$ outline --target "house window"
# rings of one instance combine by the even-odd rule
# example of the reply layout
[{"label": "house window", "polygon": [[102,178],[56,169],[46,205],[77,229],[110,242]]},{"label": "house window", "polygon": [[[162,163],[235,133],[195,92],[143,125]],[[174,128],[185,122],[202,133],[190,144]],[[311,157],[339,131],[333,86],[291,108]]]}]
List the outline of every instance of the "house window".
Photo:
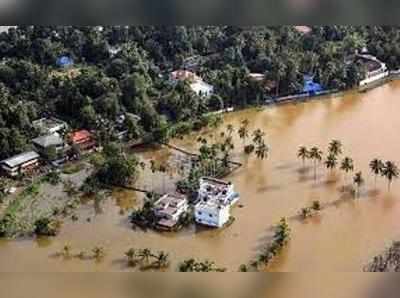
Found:
[{"label": "house window", "polygon": [[214,216],[212,214],[208,214],[210,215],[208,216],[212,218]]},{"label": "house window", "polygon": [[201,213],[199,210],[198,215],[202,215],[202,211]]}]

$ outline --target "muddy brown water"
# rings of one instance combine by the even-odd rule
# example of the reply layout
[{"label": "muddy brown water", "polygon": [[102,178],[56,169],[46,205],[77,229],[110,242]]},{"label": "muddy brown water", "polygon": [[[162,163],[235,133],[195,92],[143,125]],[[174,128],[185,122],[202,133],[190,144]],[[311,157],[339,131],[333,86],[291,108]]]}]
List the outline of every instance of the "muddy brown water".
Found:
[{"label": "muddy brown water", "polygon": [[[240,194],[243,208],[236,207],[232,213],[236,220],[233,225],[223,230],[202,230],[191,228],[176,234],[162,234],[131,229],[127,218],[129,210],[140,202],[142,194],[119,190],[114,193],[114,200],[104,201],[100,211],[89,203],[80,209],[78,222],[67,221],[58,237],[51,239],[22,239],[0,242],[0,270],[4,272],[103,271],[129,271],[124,261],[124,252],[130,247],[164,250],[170,254],[174,268],[178,261],[191,257],[214,260],[218,264],[235,272],[241,263],[246,263],[258,253],[268,242],[271,236],[271,226],[284,216],[291,218],[292,239],[289,246],[269,267],[268,271],[323,272],[358,272],[371,257],[380,252],[394,239],[400,239],[400,182],[394,182],[389,193],[384,179],[378,179],[378,190],[374,192],[374,177],[369,173],[368,162],[375,157],[400,162],[399,130],[400,126],[400,82],[393,82],[366,93],[349,92],[341,96],[295,104],[290,104],[258,110],[250,109],[225,115],[225,124],[232,123],[236,129],[244,118],[250,119],[250,129],[261,128],[266,132],[271,151],[268,159],[261,161],[254,157],[246,158],[238,153],[235,157],[244,163],[243,167],[228,177]],[[325,151],[330,140],[336,138],[344,143],[344,155],[354,158],[356,170],[361,170],[367,180],[357,201],[345,196],[339,191],[345,179],[339,170],[330,175],[321,165],[318,169],[316,182],[311,171],[302,171],[302,162],[296,159],[296,152],[299,145],[318,145]],[[74,251],[90,250],[97,245],[105,246],[107,257],[101,262],[59,259],[54,256],[68,242]],[[317,217],[304,222],[295,218],[301,208],[310,204],[315,199],[327,206]],[[173,143],[195,151],[196,136],[194,135]],[[157,156],[163,159],[168,150],[163,149],[141,153],[147,159]],[[238,152],[243,144],[235,135],[234,141]]]}]

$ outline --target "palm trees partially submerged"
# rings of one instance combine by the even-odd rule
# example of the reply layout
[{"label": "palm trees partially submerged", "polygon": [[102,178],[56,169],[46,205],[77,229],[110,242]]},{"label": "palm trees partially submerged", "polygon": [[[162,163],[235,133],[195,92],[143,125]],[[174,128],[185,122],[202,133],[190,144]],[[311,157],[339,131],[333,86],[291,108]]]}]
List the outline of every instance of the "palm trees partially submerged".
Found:
[{"label": "palm trees partially submerged", "polygon": [[330,153],[327,157],[325,163],[327,169],[332,171],[333,170],[337,167],[338,162],[337,158],[335,154]]},{"label": "palm trees partially submerged", "polygon": [[344,190],[346,185],[345,185],[347,181],[347,177],[348,173],[353,171],[354,169],[354,164],[353,159],[349,157],[345,157],[342,161],[340,167],[340,169],[344,171],[345,173],[345,183],[343,187]]},{"label": "palm trees partially submerged", "polygon": [[399,176],[399,170],[397,166],[394,162],[390,161],[386,161],[382,169],[381,174],[381,175],[387,179],[388,183],[388,190],[390,191],[391,184],[393,180],[393,179],[397,179]]},{"label": "palm trees partially submerged", "polygon": [[376,188],[377,177],[382,174],[382,171],[384,167],[384,162],[383,164],[382,160],[375,158],[369,164],[369,168],[370,166],[371,171],[375,176],[375,186]]},{"label": "palm trees partially submerged", "polygon": [[163,251],[160,251],[154,254],[150,249],[146,248],[142,249],[137,249],[131,248],[124,253],[127,258],[127,263],[129,267],[135,267],[139,265],[140,270],[152,270],[150,269],[158,270],[165,269],[169,267],[170,263],[169,259],[169,255]]},{"label": "palm trees partially submerged", "polygon": [[362,173],[361,171],[356,173],[353,179],[353,181],[356,186],[356,193],[355,193],[357,197],[359,196],[360,192],[360,188],[365,182],[365,181],[362,175]]},{"label": "palm trees partially submerged", "polygon": [[[262,266],[267,266],[273,258],[279,254],[287,245],[289,243],[291,230],[289,226],[286,218],[281,218],[278,224],[274,227],[274,231],[273,240],[257,258],[256,260],[252,260],[248,265],[258,271],[259,266],[264,265]],[[248,267],[242,264],[241,269],[244,270],[244,269],[248,270]]]},{"label": "palm trees partially submerged", "polygon": [[304,167],[306,159],[310,158],[309,157],[310,152],[309,151],[306,146],[300,146],[298,150],[297,157],[301,159]]},{"label": "palm trees partially submerged", "polygon": [[314,171],[314,180],[316,180],[317,176],[317,165],[322,159],[323,152],[317,147],[315,146],[310,149],[309,158],[313,161]]},{"label": "palm trees partially submerged", "polygon": [[342,154],[342,149],[343,145],[342,145],[341,141],[337,140],[332,140],[329,144],[328,149],[329,155],[332,155],[337,157],[338,155]]},{"label": "palm trees partially submerged", "polygon": [[192,258],[190,259],[185,260],[178,265],[178,271],[181,272],[225,272],[227,268],[219,267],[213,262],[207,260],[203,261],[198,261]]}]

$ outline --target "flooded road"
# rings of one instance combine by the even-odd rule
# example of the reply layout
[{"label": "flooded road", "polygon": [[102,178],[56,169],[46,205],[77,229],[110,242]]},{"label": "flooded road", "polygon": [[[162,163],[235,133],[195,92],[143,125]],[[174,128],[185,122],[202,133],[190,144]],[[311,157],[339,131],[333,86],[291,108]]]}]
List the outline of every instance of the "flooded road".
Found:
[{"label": "flooded road", "polygon": [[[267,141],[271,149],[269,158],[261,161],[253,157],[247,158],[241,154],[242,142],[235,134],[236,159],[244,163],[243,167],[225,179],[233,182],[241,197],[242,208],[235,208],[232,213],[236,220],[233,225],[223,230],[197,230],[193,227],[176,234],[162,234],[131,229],[128,218],[129,210],[139,204],[142,194],[124,191],[115,191],[113,198],[102,203],[101,212],[96,212],[91,203],[81,208],[77,222],[66,221],[59,237],[44,241],[26,239],[0,242],[0,270],[4,272],[95,271],[128,271],[123,253],[131,247],[165,251],[169,253],[175,270],[176,263],[186,258],[210,259],[232,271],[236,271],[241,263],[246,263],[255,256],[267,245],[271,235],[271,227],[282,217],[288,217],[292,232],[292,238],[288,247],[269,267],[268,271],[323,272],[358,272],[371,257],[380,252],[394,239],[400,239],[400,182],[394,182],[388,193],[386,181],[378,179],[378,191],[374,191],[374,177],[370,174],[368,166],[370,160],[377,157],[399,163],[400,143],[399,139],[400,117],[396,116],[400,108],[400,82],[394,82],[365,93],[348,92],[343,96],[258,110],[252,109],[226,115],[224,125],[231,123],[237,129],[244,118],[250,119],[250,129],[262,128],[267,134]],[[359,199],[355,200],[340,193],[344,178],[339,170],[330,175],[322,165],[317,169],[317,180],[314,182],[312,170],[304,173],[301,162],[296,156],[298,147],[318,145],[324,152],[331,139],[340,139],[344,146],[344,155],[354,158],[355,171],[362,171],[366,180]],[[98,245],[105,247],[107,254],[103,262],[88,260],[63,260],[54,256],[68,242],[74,251],[89,250]],[[295,217],[302,207],[309,206],[313,200],[320,200],[322,204],[328,206],[318,216],[304,222]],[[173,143],[194,151],[197,136],[193,135]],[[147,158],[169,154],[166,148],[159,152],[141,153]]]}]

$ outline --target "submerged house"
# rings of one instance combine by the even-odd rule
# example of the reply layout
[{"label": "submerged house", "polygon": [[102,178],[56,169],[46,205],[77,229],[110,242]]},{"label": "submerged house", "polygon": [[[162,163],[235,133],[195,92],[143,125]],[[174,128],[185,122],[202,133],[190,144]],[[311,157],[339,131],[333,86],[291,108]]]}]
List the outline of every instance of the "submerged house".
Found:
[{"label": "submerged house", "polygon": [[172,229],[177,226],[182,215],[186,213],[189,207],[187,198],[185,196],[177,194],[164,194],[160,199],[155,202],[153,210],[156,217],[158,218],[157,225],[159,228],[168,230]]},{"label": "submerged house", "polygon": [[234,187],[232,183],[213,178],[204,177],[200,179],[200,187],[198,193],[198,197],[199,201],[196,205],[194,214],[196,223],[203,225],[221,228],[230,220],[230,209],[239,199],[239,194],[234,191]]},{"label": "submerged house", "polygon": [[8,176],[13,177],[32,171],[37,168],[38,168],[39,164],[39,154],[33,151],[22,153],[7,159],[0,161],[1,168]]}]

